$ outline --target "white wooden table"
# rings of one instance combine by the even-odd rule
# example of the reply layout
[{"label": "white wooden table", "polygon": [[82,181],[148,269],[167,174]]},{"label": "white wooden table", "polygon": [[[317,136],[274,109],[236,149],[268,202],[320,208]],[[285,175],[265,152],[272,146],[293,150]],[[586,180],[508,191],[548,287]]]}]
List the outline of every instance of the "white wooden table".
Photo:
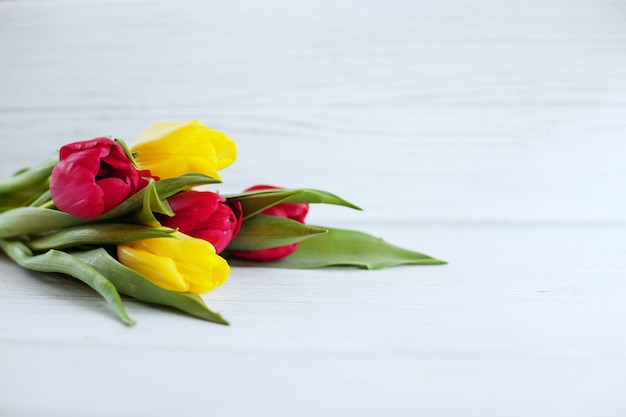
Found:
[{"label": "white wooden table", "polygon": [[457,0],[325,1],[157,1],[5,0],[0,2],[0,176],[5,177],[24,166],[34,165],[64,143],[108,134],[131,140],[140,129],[156,121],[196,118],[229,134],[239,145],[238,163],[223,172],[222,192],[234,192],[256,183],[327,189],[363,207],[365,212],[316,205],[309,222],[362,230],[450,262],[437,267],[401,267],[380,271],[333,269],[304,271],[236,268],[225,286],[203,296],[208,304],[231,321],[231,327],[216,325],[128,300],[126,308],[139,325],[125,328],[90,289],[65,277],[29,273],[0,256],[0,416],[102,417],[115,416],[621,416],[626,415],[626,162],[626,3],[613,0]]}]

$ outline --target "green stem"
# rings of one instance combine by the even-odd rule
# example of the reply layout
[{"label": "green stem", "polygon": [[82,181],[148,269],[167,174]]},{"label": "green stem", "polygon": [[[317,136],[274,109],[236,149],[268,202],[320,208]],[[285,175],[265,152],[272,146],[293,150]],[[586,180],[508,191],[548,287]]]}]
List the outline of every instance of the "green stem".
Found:
[{"label": "green stem", "polygon": [[54,207],[54,203],[52,202],[50,193],[49,189],[45,191],[29,204],[30,207],[51,208]]}]

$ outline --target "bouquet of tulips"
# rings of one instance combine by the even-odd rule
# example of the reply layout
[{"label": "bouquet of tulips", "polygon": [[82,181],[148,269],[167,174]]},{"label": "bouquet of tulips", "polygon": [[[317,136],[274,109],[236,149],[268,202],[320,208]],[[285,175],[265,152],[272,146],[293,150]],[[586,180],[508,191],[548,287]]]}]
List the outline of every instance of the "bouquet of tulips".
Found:
[{"label": "bouquet of tulips", "polygon": [[307,225],[305,219],[311,203],[335,204],[354,209],[358,207],[328,192],[309,189],[286,189],[265,185],[254,186],[239,194],[221,195],[206,188],[220,181],[219,172],[236,160],[236,144],[225,134],[191,120],[184,122],[162,122],[145,128],[129,148],[122,140],[103,137],[66,144],[49,160],[36,167],[22,170],[0,184],[0,247],[8,257],[24,268],[37,271],[61,273],[81,280],[100,294],[124,323],[135,324],[125,311],[120,293],[148,303],[170,306],[197,317],[217,323],[229,324],[220,314],[209,309],[199,295],[224,284],[233,265],[297,268],[349,265],[371,269],[407,264],[431,265],[445,263],[425,255],[397,247],[361,232]]}]

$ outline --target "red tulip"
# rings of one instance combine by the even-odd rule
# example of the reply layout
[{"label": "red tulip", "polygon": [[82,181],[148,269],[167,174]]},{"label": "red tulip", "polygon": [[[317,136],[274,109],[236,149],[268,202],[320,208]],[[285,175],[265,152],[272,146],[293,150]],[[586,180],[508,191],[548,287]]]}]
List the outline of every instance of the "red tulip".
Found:
[{"label": "red tulip", "polygon": [[240,228],[242,216],[241,203],[235,201],[227,203],[224,197],[212,192],[189,191],[178,193],[167,200],[176,216],[171,217],[159,215],[158,219],[163,226],[176,229],[188,235],[208,241],[214,246],[217,253],[222,252],[236,235]]},{"label": "red tulip", "polygon": [[149,171],[137,170],[128,158],[119,144],[108,138],[101,137],[90,140],[72,143],[64,146],[60,149],[60,161],[52,171],[50,183],[50,191],[52,199],[57,208],[74,216],[85,219],[93,219],[114,208],[146,186],[149,182],[143,177],[152,177]]},{"label": "red tulip", "polygon": [[[230,254],[235,257],[249,260],[267,262],[274,261],[285,257],[295,252],[298,247],[298,243],[294,243],[289,245],[252,251],[231,251]],[[308,212],[309,205],[302,203],[280,203],[262,211],[262,214],[279,217],[288,218],[303,223]],[[247,189],[244,192],[256,191],[268,189],[280,189],[280,187],[265,185],[258,185]]]}]

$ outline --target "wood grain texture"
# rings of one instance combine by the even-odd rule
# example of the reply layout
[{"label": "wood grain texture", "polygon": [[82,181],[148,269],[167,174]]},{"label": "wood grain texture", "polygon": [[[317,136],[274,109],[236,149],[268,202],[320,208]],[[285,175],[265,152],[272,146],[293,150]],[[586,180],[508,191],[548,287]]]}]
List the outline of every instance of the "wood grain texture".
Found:
[{"label": "wood grain texture", "polygon": [[[624,185],[624,132],[626,37],[624,5],[613,1],[445,1],[434,3],[410,1],[370,2],[311,2],[295,5],[285,1],[226,3],[222,2],[92,1],[1,2],[0,53],[5,63],[1,70],[0,125],[7,155],[2,165],[2,175],[47,156],[47,151],[68,141],[113,134],[130,140],[145,125],[163,119],[198,118],[229,133],[240,144],[240,159],[227,178],[228,191],[238,190],[258,181],[325,187],[352,198],[367,209],[365,218],[434,221],[624,222],[626,196],[618,191]],[[400,193],[413,193],[416,207],[405,207]],[[329,217],[347,220],[351,213],[333,212]],[[393,208],[378,196],[382,191],[391,196]],[[47,146],[19,145],[34,140]]]},{"label": "wood grain texture", "polygon": [[314,207],[309,221],[367,231],[394,243],[450,261],[449,266],[369,271],[333,269],[318,271],[235,269],[226,285],[203,297],[234,324],[221,327],[128,300],[128,311],[140,324],[133,329],[119,325],[104,303],[87,288],[65,278],[27,272],[0,256],[0,415],[5,416],[302,416],[336,415],[451,416],[623,416],[626,411],[626,338],[623,333],[625,301],[626,147],[626,4],[613,0],[441,0],[230,1],[2,0],[0,8],[0,177],[41,161],[63,143],[110,134],[131,141],[140,129],[156,121],[196,118],[229,134],[239,145],[239,161],[223,172],[222,192],[235,192],[258,182],[327,189],[366,209],[362,213],[334,207]]},{"label": "wood grain texture", "polygon": [[[626,381],[624,322],[624,262],[619,249],[624,243],[624,230],[588,227],[541,227],[432,227],[419,228],[420,239],[436,253],[445,252],[452,263],[443,267],[421,268],[402,267],[381,271],[342,270],[294,271],[237,268],[228,284],[204,297],[210,305],[230,319],[234,325],[223,327],[129,302],[129,313],[140,322],[134,329],[119,324],[98,298],[82,286],[65,279],[30,274],[6,263],[2,268],[10,274],[2,278],[0,368],[1,404],[8,413],[19,409],[29,415],[132,415],[169,415],[175,411],[187,415],[318,415],[325,414],[402,415],[531,415],[620,416],[626,407],[622,394]],[[399,244],[416,245],[414,230],[384,226],[376,230]],[[581,241],[598,250],[591,259]],[[98,398],[105,392],[110,400],[100,404]]]}]

